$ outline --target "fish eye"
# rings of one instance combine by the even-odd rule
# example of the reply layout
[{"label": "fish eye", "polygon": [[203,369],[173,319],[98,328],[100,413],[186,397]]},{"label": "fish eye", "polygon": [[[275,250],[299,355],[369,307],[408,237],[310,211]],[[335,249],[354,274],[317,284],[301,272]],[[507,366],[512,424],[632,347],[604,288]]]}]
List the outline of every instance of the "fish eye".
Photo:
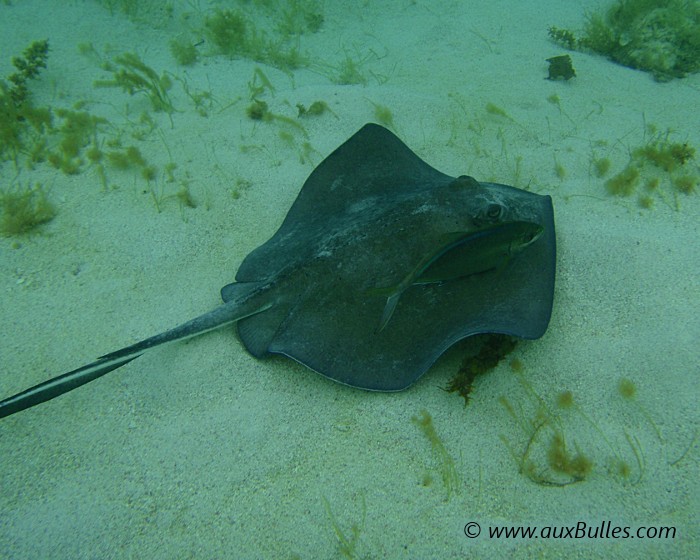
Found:
[{"label": "fish eye", "polygon": [[535,230],[527,232],[524,236],[523,240],[525,245],[529,245],[538,239],[543,232],[543,228],[537,227]]}]

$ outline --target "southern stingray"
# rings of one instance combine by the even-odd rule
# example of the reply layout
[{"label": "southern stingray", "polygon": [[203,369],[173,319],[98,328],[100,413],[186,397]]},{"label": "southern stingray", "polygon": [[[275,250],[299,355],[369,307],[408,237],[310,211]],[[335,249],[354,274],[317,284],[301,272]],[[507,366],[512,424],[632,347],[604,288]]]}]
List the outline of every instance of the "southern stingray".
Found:
[{"label": "southern stingray", "polygon": [[502,333],[529,339],[540,338],[547,328],[552,308],[555,271],[555,232],[551,198],[496,183],[480,182],[469,176],[450,177],[429,166],[388,130],[375,124],[367,124],[326,158],[311,173],[276,234],[244,259],[233,282],[221,290],[223,305],[173,329],[104,356],[94,362],[40,384],[0,402],[0,418],[54,398],[130,362],[150,348],[237,322],[239,336],[247,350],[258,359],[270,353],[284,354],[335,381],[367,390],[399,391],[413,384],[447,348],[465,337],[481,333]]}]

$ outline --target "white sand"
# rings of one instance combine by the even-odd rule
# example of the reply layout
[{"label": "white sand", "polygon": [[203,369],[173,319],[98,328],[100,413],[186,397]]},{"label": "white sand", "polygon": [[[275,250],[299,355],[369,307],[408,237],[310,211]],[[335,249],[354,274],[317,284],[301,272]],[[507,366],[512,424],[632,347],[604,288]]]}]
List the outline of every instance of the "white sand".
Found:
[{"label": "white sand", "polygon": [[[373,117],[372,101],[390,107],[398,134],[425,160],[444,172],[515,184],[554,197],[559,248],[555,307],[549,330],[541,340],[521,343],[513,354],[524,363],[524,378],[553,411],[556,395],[568,388],[595,428],[575,409],[557,415],[571,451],[577,446],[595,462],[588,480],[564,487],[542,487],[521,474],[502,437],[521,454],[528,439],[498,400],[503,395],[530,419],[537,402],[505,362],[478,382],[470,405],[441,390],[457,370],[465,348],[454,348],[411,389],[397,394],[373,394],[340,386],[284,358],[256,361],[228,329],[157,350],[99,381],[0,423],[0,558],[342,558],[339,542],[322,500],[327,499],[339,530],[350,539],[353,525],[361,526],[355,558],[490,558],[513,557],[689,558],[698,555],[698,336],[700,196],[679,196],[679,212],[657,198],[653,210],[640,210],[635,199],[612,199],[590,169],[592,155],[611,158],[614,173],[625,167],[628,151],[645,142],[645,123],[676,130],[675,139],[700,147],[700,75],[664,84],[596,56],[572,53],[578,77],[568,83],[545,81],[547,57],[564,53],[547,39],[547,25],[581,26],[583,6],[526,9],[521,2],[500,0],[479,12],[464,2],[373,2],[353,8],[328,7],[322,31],[301,41],[316,60],[336,65],[345,54],[366,59],[367,85],[334,85],[322,63],[292,75],[246,61],[211,55],[186,72],[171,59],[166,42],[183,29],[180,14],[205,2],[177,3],[173,22],[151,12],[151,23],[137,23],[92,4],[20,0],[0,7],[0,77],[11,73],[10,59],[36,38],[50,38],[49,67],[32,87],[39,102],[64,107],[87,98],[89,110],[123,127],[127,104],[133,120],[150,107],[145,98],[91,86],[108,75],[77,51],[77,44],[92,42],[99,52],[137,51],[152,68],[174,72],[196,90],[211,90],[220,105],[203,118],[175,82],[173,127],[164,114],[154,114],[159,129],[140,142],[124,137],[162,170],[171,151],[180,180],[189,177],[197,209],[183,208],[170,199],[158,214],[142,179],[129,173],[108,172],[118,189],[103,193],[94,170],[69,178],[45,166],[20,173],[19,182],[44,182],[59,214],[40,234],[19,240],[0,238],[0,395],[6,396],[213,308],[244,256],[274,233],[313,166],[299,163],[300,134],[293,149],[279,139],[280,123],[255,124],[245,117],[249,82],[259,65],[277,89],[265,97],[274,112],[294,117],[296,104],[325,100],[335,114],[304,121],[317,162]],[[674,526],[675,539],[489,539],[488,525],[570,526],[580,522],[626,526]],[[430,444],[410,419],[426,408],[460,473],[460,492],[448,500]],[[633,402],[624,402],[615,389],[621,376],[634,380],[639,391]],[[626,481],[607,468],[616,453],[632,468]],[[468,541],[462,531],[469,520],[482,524],[482,536]],[[533,457],[542,466],[547,434],[534,444]],[[485,112],[489,102],[504,108],[513,121]],[[230,194],[238,178],[251,183],[236,200]],[[13,165],[1,166],[3,187],[13,181]],[[567,172],[562,180],[554,173],[557,161]],[[628,439],[638,446],[643,473]],[[562,112],[546,98],[558,94]]]}]

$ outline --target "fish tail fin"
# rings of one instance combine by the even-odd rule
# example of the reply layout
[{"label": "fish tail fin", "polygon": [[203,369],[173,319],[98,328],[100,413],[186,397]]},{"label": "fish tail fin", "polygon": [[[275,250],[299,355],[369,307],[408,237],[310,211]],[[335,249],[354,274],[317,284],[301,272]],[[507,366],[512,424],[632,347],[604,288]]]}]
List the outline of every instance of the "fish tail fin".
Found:
[{"label": "fish tail fin", "polygon": [[386,326],[392,317],[398,303],[401,293],[402,292],[396,291],[388,297],[385,305],[377,332],[381,332]]}]

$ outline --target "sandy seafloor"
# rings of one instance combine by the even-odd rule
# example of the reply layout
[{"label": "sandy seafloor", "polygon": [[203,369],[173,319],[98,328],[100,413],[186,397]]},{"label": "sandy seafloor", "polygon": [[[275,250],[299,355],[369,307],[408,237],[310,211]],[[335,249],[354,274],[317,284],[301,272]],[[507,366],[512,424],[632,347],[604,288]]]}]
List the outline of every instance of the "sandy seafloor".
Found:
[{"label": "sandy seafloor", "polygon": [[[58,399],[0,421],[0,559],[71,558],[532,558],[689,558],[698,556],[698,337],[700,196],[675,195],[666,184],[651,210],[640,209],[635,198],[611,198],[592,170],[593,157],[609,157],[615,174],[626,165],[630,151],[651,139],[647,125],[673,130],[672,140],[700,146],[700,75],[664,83],[594,55],[571,53],[579,76],[566,83],[545,80],[548,57],[565,53],[547,38],[548,25],[580,28],[592,3],[458,2],[325,2],[325,19],[319,31],[299,39],[313,64],[289,74],[263,64],[215,55],[204,42],[200,62],[188,69],[177,65],[166,47],[171,38],[196,27],[210,7],[204,1],[173,2],[173,12],[141,5],[134,19],[90,1],[55,2],[20,0],[0,5],[0,76],[11,73],[10,59],[37,38],[50,40],[49,66],[31,86],[36,103],[65,108],[85,99],[85,109],[109,119],[102,142],[121,134],[124,144],[134,143],[159,171],[153,187],[171,196],[179,187],[164,181],[166,163],[176,161],[176,181],[188,181],[197,208],[183,207],[172,195],[157,212],[147,184],[137,173],[108,169],[109,190],[102,189],[94,168],[68,177],[43,164],[18,174],[10,161],[0,167],[3,185],[42,181],[59,213],[34,236],[0,239],[0,394],[4,397],[213,308],[245,255],[273,235],[313,166],[374,116],[374,102],[391,108],[396,132],[418,155],[443,172],[512,184],[554,198],[558,245],[555,305],[549,330],[542,339],[520,343],[513,355],[525,366],[520,377],[504,362],[477,383],[470,405],[442,390],[459,366],[466,346],[455,346],[409,390],[393,394],[369,393],[336,384],[284,357],[258,361],[246,352],[231,327],[154,351],[112,374]],[[507,445],[522,454],[529,436],[499,402],[505,396],[526,424],[544,402],[572,450],[584,452],[595,464],[586,480],[566,486],[544,486],[522,475]],[[195,91],[211,91],[213,106],[202,117],[176,79],[170,92],[176,113],[153,113],[146,97],[93,86],[93,81],[110,77],[95,60],[77,53],[80,43],[90,43],[106,58],[132,51],[159,72],[167,70]],[[581,521],[594,525],[676,527],[675,539],[489,539],[488,526],[572,526]],[[261,96],[275,113],[296,118],[296,104],[325,100],[333,112],[301,121],[309,137],[285,122],[255,123],[246,117],[250,82],[258,66],[276,89]],[[429,442],[410,418],[427,409],[460,477],[457,491],[448,496]],[[339,85],[332,79],[345,54],[359,60],[367,84]],[[140,141],[129,137],[143,110],[151,113],[157,128]],[[634,380],[638,393],[632,401],[621,399],[616,387],[622,377]],[[572,390],[578,408],[558,411],[554,399],[563,390]],[[532,460],[542,469],[549,432],[533,443]],[[463,527],[474,520],[483,527],[480,538],[466,539]],[[316,150],[305,164],[299,158],[305,140]],[[485,111],[488,102],[505,109],[510,119]],[[627,477],[618,474],[614,457],[631,467]]]}]

